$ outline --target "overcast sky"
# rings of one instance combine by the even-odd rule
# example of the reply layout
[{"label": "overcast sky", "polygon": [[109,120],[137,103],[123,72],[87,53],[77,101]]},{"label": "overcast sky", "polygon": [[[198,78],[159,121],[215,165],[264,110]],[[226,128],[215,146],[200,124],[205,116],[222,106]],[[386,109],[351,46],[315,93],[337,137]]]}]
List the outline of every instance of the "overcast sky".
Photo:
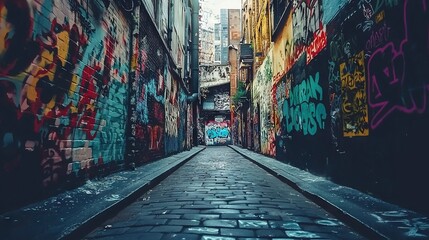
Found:
[{"label": "overcast sky", "polygon": [[213,5],[214,8],[221,9],[240,9],[241,7],[241,0],[210,0]]}]

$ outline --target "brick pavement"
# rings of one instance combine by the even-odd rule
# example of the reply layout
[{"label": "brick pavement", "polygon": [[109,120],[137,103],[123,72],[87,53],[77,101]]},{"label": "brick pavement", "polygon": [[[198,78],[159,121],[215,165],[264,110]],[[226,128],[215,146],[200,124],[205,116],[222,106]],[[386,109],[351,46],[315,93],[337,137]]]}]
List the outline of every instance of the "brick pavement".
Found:
[{"label": "brick pavement", "polygon": [[407,239],[429,239],[429,217],[425,215],[399,206],[385,201],[355,189],[337,184],[327,179],[313,174],[272,158],[264,156],[246,149],[230,145],[229,147],[267,171],[288,184],[306,196],[319,205],[332,212],[339,218],[367,237],[371,239],[396,239],[400,240]]},{"label": "brick pavement", "polygon": [[364,239],[330,214],[306,198],[294,189],[252,163],[228,147],[209,147],[192,159],[154,188],[143,195],[135,202],[91,232],[85,239],[201,239],[207,240],[256,239]]},{"label": "brick pavement", "polygon": [[94,223],[104,220],[110,215],[127,205],[167,176],[185,162],[204,149],[202,146],[194,147],[189,151],[185,151],[138,167],[133,171],[121,171],[100,179],[92,179],[82,186],[59,194],[12,211],[0,214],[0,239],[5,240],[21,240],[38,239],[45,240],[50,239],[79,239],[83,232],[87,233],[89,228],[91,230]]}]

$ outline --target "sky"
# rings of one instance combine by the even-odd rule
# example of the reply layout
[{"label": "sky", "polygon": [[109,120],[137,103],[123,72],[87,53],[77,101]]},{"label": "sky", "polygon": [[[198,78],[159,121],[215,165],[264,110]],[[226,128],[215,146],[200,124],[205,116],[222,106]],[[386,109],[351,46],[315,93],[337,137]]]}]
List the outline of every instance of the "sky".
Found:
[{"label": "sky", "polygon": [[210,0],[210,1],[215,9],[241,9],[241,0]]}]

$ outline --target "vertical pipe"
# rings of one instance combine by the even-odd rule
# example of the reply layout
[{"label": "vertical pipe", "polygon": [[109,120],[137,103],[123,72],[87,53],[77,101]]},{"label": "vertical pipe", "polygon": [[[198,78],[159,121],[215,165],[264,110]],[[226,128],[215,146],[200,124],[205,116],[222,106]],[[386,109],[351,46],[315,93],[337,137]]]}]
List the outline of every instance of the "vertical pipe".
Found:
[{"label": "vertical pipe", "polygon": [[135,110],[136,104],[136,94],[135,87],[137,79],[136,78],[136,74],[138,62],[138,55],[134,53],[134,48],[135,44],[138,44],[139,39],[140,19],[140,5],[137,5],[133,10],[133,11],[130,15],[131,18],[130,23],[131,28],[130,35],[130,58],[129,60],[130,64],[129,75],[127,100],[128,104],[127,121],[126,131],[127,135],[126,148],[125,165],[129,167],[134,168],[136,159],[135,158],[135,145],[136,141],[134,136],[136,120],[136,114]]},{"label": "vertical pipe", "polygon": [[200,8],[199,4],[199,0],[193,0],[192,5],[192,37],[191,60],[191,66],[192,88],[192,93],[198,93],[198,101],[193,101],[193,125],[194,123],[193,132],[193,137],[194,145],[197,146],[198,144],[198,115],[197,109],[199,101],[199,8]]}]

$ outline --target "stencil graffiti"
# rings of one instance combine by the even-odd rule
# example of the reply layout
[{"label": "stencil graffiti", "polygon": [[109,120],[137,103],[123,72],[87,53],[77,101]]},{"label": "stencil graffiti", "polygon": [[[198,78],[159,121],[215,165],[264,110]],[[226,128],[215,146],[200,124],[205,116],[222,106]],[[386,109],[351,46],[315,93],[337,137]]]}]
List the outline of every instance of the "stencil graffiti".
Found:
[{"label": "stencil graffiti", "polygon": [[359,23],[356,27],[356,29],[360,29],[364,32],[371,30],[374,24],[374,21],[371,19],[375,12],[371,3],[371,0],[360,0],[358,5],[365,19],[363,22]]},{"label": "stencil graffiti", "polygon": [[361,52],[340,65],[340,73],[342,85],[343,99],[343,126],[344,136],[350,137],[357,136],[368,136],[369,133],[368,128],[368,110],[366,100],[366,85],[365,78],[364,57],[364,53],[362,50]]}]

